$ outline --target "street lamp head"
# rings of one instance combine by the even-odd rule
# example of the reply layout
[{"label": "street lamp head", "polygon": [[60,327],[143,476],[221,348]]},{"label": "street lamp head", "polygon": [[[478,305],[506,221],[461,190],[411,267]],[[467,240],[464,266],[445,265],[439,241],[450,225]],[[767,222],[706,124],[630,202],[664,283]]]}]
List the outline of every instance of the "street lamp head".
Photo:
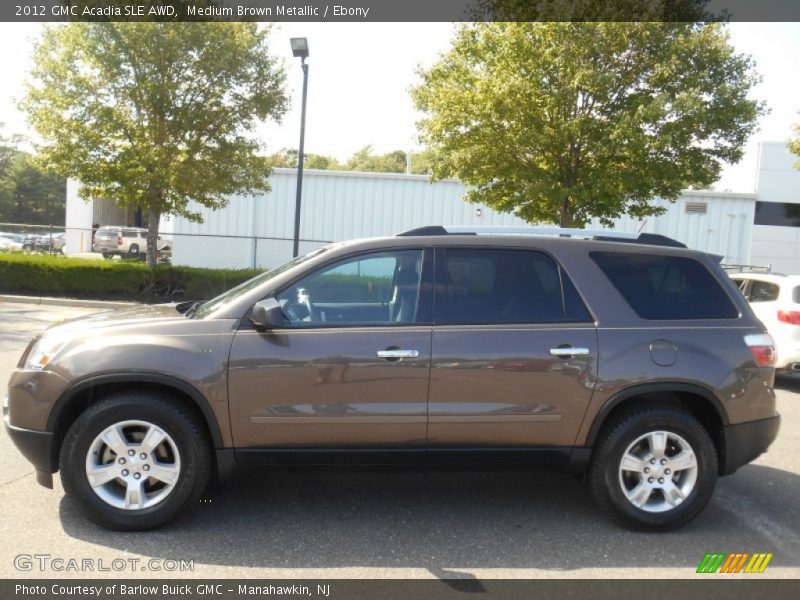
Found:
[{"label": "street lamp head", "polygon": [[290,38],[290,41],[293,54],[294,57],[298,57],[305,58],[309,56],[309,51],[307,38]]}]

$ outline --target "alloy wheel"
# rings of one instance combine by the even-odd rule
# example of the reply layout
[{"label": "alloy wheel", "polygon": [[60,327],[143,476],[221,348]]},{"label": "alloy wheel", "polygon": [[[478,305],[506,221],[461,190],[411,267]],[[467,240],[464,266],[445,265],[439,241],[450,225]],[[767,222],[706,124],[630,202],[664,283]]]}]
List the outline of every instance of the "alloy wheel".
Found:
[{"label": "alloy wheel", "polygon": [[113,507],[126,510],[139,510],[151,507],[163,501],[175,488],[181,472],[180,453],[174,440],[166,431],[150,422],[137,420],[127,420],[110,425],[96,437],[90,446],[86,459],[86,475],[91,488],[100,499]]},{"label": "alloy wheel", "polygon": [[673,432],[659,430],[646,433],[640,436],[628,446],[622,456],[619,466],[619,482],[623,492],[628,501],[637,508],[646,512],[655,513],[671,510],[684,502],[694,489],[698,479],[698,462],[694,451],[689,443],[681,436]]}]

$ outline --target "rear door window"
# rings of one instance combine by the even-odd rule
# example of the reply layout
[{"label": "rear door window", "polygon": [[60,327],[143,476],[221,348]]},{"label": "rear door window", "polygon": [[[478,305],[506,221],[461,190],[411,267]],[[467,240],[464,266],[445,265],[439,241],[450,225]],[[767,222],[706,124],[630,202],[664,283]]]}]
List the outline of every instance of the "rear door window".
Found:
[{"label": "rear door window", "polygon": [[566,274],[548,255],[537,251],[463,248],[450,248],[441,251],[435,307],[435,321],[440,324],[548,323],[559,322],[583,322],[592,320],[583,302]]},{"label": "rear door window", "polygon": [[636,313],[646,320],[732,319],[739,317],[739,311],[709,270],[698,261],[690,258],[661,255],[605,252],[592,252],[590,256]]}]

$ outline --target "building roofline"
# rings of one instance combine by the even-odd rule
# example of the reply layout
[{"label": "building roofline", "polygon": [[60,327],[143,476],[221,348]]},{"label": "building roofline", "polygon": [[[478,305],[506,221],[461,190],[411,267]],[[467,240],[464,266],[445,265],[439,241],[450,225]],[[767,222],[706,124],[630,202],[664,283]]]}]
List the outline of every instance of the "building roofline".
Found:
[{"label": "building roofline", "polygon": [[[397,179],[414,180],[430,182],[430,175],[411,174],[388,172],[374,172],[354,171],[315,169],[304,169],[304,175],[357,178],[372,179]],[[272,172],[280,174],[295,174],[298,170],[294,168],[274,167]],[[456,179],[441,179],[436,182],[463,183]]]},{"label": "building roofline", "polygon": [[694,197],[715,197],[749,199],[757,200],[758,194],[754,192],[734,192],[707,190],[682,190],[680,195]]},{"label": "building roofline", "polygon": [[[364,179],[387,179],[431,182],[430,176],[426,175],[386,172],[373,172],[315,169],[304,169],[304,175]],[[681,196],[704,197],[716,197],[750,199],[757,199],[757,193],[728,192],[709,190],[681,190]],[[273,167],[273,173],[285,175],[294,175],[298,170],[294,168]],[[464,184],[459,179],[438,179],[436,183],[442,182]]]}]

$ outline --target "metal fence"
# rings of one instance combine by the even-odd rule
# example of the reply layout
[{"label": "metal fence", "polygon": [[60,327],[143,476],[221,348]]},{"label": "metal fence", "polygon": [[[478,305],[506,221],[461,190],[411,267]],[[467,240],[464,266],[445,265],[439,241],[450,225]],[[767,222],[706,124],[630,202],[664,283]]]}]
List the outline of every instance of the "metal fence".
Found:
[{"label": "metal fence", "polygon": [[[180,265],[216,268],[273,268],[291,259],[293,239],[288,237],[199,233],[181,233],[166,231],[159,234],[159,238],[166,246],[158,245],[163,251],[159,261]],[[101,258],[103,253],[95,249],[94,236],[98,228],[55,225],[40,225],[13,223],[0,223],[0,251],[19,251],[82,256],[86,258]],[[322,246],[329,244],[332,240],[314,239],[301,239],[300,252],[305,253]],[[139,229],[135,227],[112,225],[122,230]],[[143,259],[145,254],[142,250],[135,258]],[[134,255],[122,255],[126,258],[134,258]]]},{"label": "metal fence", "polygon": [[0,222],[0,250],[19,250],[33,252],[61,253],[64,244],[62,236],[66,233],[63,225],[41,225],[10,223]]}]

